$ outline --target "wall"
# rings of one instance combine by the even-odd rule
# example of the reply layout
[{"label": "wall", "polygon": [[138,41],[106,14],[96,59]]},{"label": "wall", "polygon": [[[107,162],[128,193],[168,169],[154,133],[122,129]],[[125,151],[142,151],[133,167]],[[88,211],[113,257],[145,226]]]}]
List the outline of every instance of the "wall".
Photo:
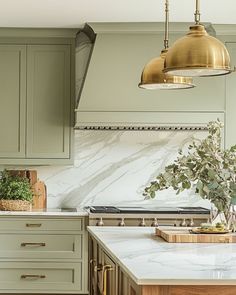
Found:
[{"label": "wall", "polygon": [[30,167],[38,169],[39,178],[46,182],[48,193],[48,207],[54,208],[59,207],[81,207],[89,205],[136,205],[163,206],[178,206],[183,205],[196,206],[200,205],[207,206],[208,202],[202,200],[191,192],[183,193],[177,197],[173,190],[167,190],[159,193],[157,198],[153,200],[145,200],[142,194],[145,187],[166,165],[174,159],[179,148],[186,146],[192,137],[203,137],[207,133],[203,131],[98,131],[75,131],[75,161],[73,167],[67,166],[54,166]]}]

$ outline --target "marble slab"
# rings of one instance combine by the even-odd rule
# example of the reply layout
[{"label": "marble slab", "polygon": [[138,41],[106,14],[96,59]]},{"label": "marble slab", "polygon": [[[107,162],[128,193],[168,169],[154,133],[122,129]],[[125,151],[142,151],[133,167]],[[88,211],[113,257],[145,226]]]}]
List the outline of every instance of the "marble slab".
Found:
[{"label": "marble slab", "polygon": [[154,235],[154,228],[126,227],[93,227],[89,226],[88,230],[91,235],[96,238],[106,251],[137,284],[142,285],[236,285],[236,244],[227,244],[223,243],[217,244],[200,244],[184,243],[178,244],[168,243],[159,238]]},{"label": "marble slab", "polygon": [[75,157],[74,166],[49,166],[27,167],[30,169],[37,169],[39,178],[45,182],[47,186],[49,208],[72,207],[82,208],[89,205],[110,205],[137,206],[141,205],[152,206],[200,206],[209,207],[209,203],[196,196],[192,191],[188,191],[176,196],[174,191],[170,189],[165,191],[159,192],[155,200],[144,200],[143,193],[145,187],[158,173],[162,172],[165,166],[176,158],[178,148],[185,148],[193,138],[201,138],[206,136],[206,131],[84,131],[75,130]]}]

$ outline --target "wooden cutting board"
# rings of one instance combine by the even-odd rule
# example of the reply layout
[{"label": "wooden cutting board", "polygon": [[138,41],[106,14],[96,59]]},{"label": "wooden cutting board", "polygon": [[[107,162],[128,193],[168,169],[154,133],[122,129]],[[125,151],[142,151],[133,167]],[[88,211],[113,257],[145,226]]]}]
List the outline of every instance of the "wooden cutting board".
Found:
[{"label": "wooden cutting board", "polygon": [[47,199],[47,194],[46,187],[45,183],[41,181],[37,181],[36,183],[32,185],[33,193],[34,194],[33,198],[33,202],[32,209],[45,209],[47,205],[46,203]]},{"label": "wooden cutting board", "polygon": [[193,234],[189,233],[190,228],[181,229],[175,228],[162,229],[156,228],[156,235],[162,238],[166,241],[170,243],[236,243],[236,234],[234,233],[222,234]]},{"label": "wooden cutting board", "polygon": [[30,184],[33,185],[37,182],[37,171],[35,170],[7,170],[10,174],[15,176],[15,175],[29,179]]}]

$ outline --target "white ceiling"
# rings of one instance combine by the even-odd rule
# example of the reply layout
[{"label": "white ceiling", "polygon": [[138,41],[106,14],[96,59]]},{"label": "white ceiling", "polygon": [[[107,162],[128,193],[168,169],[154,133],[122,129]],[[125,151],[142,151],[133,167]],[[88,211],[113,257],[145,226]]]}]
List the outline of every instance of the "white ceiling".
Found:
[{"label": "white ceiling", "polygon": [[[86,22],[158,22],[163,21],[164,0],[0,0],[0,27],[63,27],[68,28],[72,27],[76,28],[81,26]],[[201,0],[201,20],[204,22],[210,22],[214,24],[236,24],[236,0]],[[183,22],[191,22],[193,19],[195,0],[170,0],[170,21]]]}]

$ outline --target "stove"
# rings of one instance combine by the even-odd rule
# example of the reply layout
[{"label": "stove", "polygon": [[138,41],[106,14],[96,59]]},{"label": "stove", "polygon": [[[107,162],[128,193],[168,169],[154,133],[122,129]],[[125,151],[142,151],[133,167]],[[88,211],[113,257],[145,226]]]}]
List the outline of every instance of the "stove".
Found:
[{"label": "stove", "polygon": [[92,225],[103,226],[101,225],[116,226],[156,226],[160,225],[177,226],[198,226],[204,222],[208,222],[210,218],[210,210],[200,207],[141,207],[105,206],[89,206],[89,224]]}]

